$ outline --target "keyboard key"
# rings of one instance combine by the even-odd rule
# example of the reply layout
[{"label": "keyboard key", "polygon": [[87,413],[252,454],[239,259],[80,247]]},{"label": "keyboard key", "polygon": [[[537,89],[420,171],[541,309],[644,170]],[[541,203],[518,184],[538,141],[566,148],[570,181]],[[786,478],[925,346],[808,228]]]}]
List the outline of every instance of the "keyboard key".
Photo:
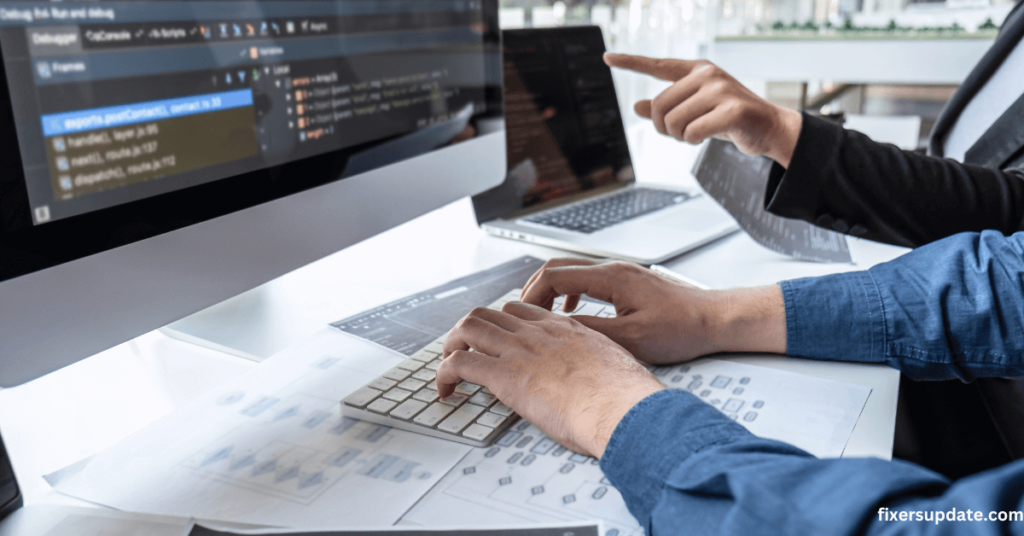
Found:
[{"label": "keyboard key", "polygon": [[383,398],[379,398],[367,406],[367,410],[377,413],[386,414],[397,405],[397,402],[389,400]]},{"label": "keyboard key", "polygon": [[438,425],[438,430],[453,433],[458,433],[461,431],[483,412],[485,408],[466,403]]},{"label": "keyboard key", "polygon": [[493,395],[487,394],[482,392],[478,392],[470,398],[469,402],[481,406],[488,407],[494,403],[498,399]]},{"label": "keyboard key", "polygon": [[429,370],[424,369],[414,373],[411,377],[417,380],[425,382],[433,382],[436,376],[434,372]]},{"label": "keyboard key", "polygon": [[503,403],[499,402],[490,409],[492,412],[507,416],[511,415],[514,411],[509,407]]},{"label": "keyboard key", "polygon": [[437,393],[435,391],[427,389],[423,389],[413,394],[413,399],[419,400],[428,403],[434,402],[438,397]]},{"label": "keyboard key", "polygon": [[[508,418],[502,415],[491,412],[487,412],[482,415],[476,422],[485,426],[495,428],[502,424]],[[472,399],[469,401],[472,402]]]},{"label": "keyboard key", "polygon": [[417,391],[426,386],[426,382],[409,378],[398,384],[398,387],[410,391]]},{"label": "keyboard key", "polygon": [[397,369],[398,368],[414,372],[424,367],[424,363],[414,359],[407,359],[397,365]]},{"label": "keyboard key", "polygon": [[454,393],[446,399],[440,401],[440,403],[453,406],[459,406],[469,398],[467,396],[459,393]]},{"label": "keyboard key", "polygon": [[468,382],[463,381],[456,385],[455,392],[466,395],[467,397],[472,395],[482,388],[480,385],[473,384]]},{"label": "keyboard key", "polygon": [[381,391],[368,387],[364,387],[359,389],[344,399],[343,402],[348,405],[361,408],[378,398],[382,393]]},{"label": "keyboard key", "polygon": [[436,381],[430,381],[432,382],[428,382],[424,385],[424,389],[435,391],[437,390]]},{"label": "keyboard key", "polygon": [[443,419],[456,409],[452,406],[447,405],[440,403],[434,403],[427,408],[414,418],[413,422],[425,426],[433,428]]},{"label": "keyboard key", "polygon": [[390,415],[393,417],[404,420],[409,420],[425,408],[427,407],[427,403],[416,400],[407,400],[391,411]]},{"label": "keyboard key", "polygon": [[495,431],[491,428],[477,424],[472,424],[463,431],[461,435],[472,439],[482,441]]},{"label": "keyboard key", "polygon": [[398,382],[403,381],[411,375],[411,372],[398,368],[394,368],[385,373],[382,377]]},{"label": "keyboard key", "polygon": [[401,402],[405,400],[411,396],[412,392],[397,387],[383,394],[383,398],[397,402]]},{"label": "keyboard key", "polygon": [[436,371],[439,367],[441,365],[442,361],[441,359],[437,359],[435,360],[430,362],[426,364],[424,368],[431,371]]},{"label": "keyboard key", "polygon": [[389,390],[395,386],[397,382],[394,381],[387,378],[382,377],[376,379],[372,382],[367,385],[367,386],[381,391],[385,391]]},{"label": "keyboard key", "polygon": [[424,349],[417,352],[413,354],[410,358],[424,363],[428,363],[441,356],[435,352]]}]

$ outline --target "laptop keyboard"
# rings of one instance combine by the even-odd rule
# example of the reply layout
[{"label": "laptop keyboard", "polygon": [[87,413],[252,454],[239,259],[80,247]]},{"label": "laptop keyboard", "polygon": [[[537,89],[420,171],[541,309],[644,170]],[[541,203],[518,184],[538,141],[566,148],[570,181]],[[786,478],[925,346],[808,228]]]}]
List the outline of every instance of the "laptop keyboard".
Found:
[{"label": "laptop keyboard", "polygon": [[691,199],[690,195],[681,192],[634,187],[616,194],[556,210],[542,213],[522,219],[528,222],[589,234],[626,221]]}]

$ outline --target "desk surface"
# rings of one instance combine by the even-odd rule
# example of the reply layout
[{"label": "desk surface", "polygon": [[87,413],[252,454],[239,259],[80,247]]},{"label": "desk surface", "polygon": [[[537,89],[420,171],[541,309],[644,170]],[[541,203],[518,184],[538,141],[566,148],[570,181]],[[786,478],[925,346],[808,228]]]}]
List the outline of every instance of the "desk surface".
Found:
[{"label": "desk surface", "polygon": [[[53,492],[41,476],[100,451],[224,381],[256,365],[251,361],[191,344],[153,332],[30,383],[0,392],[0,425],[28,504],[53,503],[80,505],[87,504]],[[327,323],[525,254],[546,258],[565,254],[557,250],[488,236],[475,226],[470,201],[464,199],[280,278],[207,311],[203,323],[222,337],[236,337],[240,350],[265,357],[318,330]],[[666,263],[669,267],[713,287],[761,285],[792,278],[861,269],[900,255],[904,250],[856,240],[851,242],[854,265],[826,265],[795,261],[767,251],[742,234],[736,234]],[[736,360],[871,386],[873,392],[844,455],[890,458],[899,374],[882,366],[827,363],[766,356],[741,356]],[[692,177],[676,170],[690,168],[651,158],[650,164],[638,165],[638,174],[677,184],[692,184]],[[663,145],[651,136],[644,145],[651,148],[673,148],[675,158],[692,158],[694,150],[678,145]]]}]

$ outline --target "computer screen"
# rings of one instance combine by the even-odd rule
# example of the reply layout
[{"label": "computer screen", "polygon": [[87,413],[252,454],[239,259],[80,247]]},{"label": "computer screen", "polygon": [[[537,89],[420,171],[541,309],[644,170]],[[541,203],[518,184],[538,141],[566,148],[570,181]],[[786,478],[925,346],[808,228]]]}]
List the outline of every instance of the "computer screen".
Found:
[{"label": "computer screen", "polygon": [[480,221],[565,198],[570,195],[634,179],[632,164],[610,69],[603,61],[605,46],[600,27],[591,26],[544,29],[508,30],[503,33],[508,175],[504,184],[474,199]]},{"label": "computer screen", "polygon": [[0,281],[9,279],[253,206],[479,136],[494,127],[487,119],[501,117],[500,72],[484,51],[499,41],[485,1],[478,0],[306,0],[290,1],[3,2],[0,6],[0,48],[4,74],[0,87],[0,156],[4,163],[0,191]]}]

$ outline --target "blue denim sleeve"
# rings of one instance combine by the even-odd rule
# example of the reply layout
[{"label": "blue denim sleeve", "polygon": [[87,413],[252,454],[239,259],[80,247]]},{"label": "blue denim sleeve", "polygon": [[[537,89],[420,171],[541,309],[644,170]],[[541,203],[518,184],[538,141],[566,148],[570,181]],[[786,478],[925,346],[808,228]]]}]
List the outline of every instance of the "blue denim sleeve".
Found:
[{"label": "blue denim sleeve", "polygon": [[[756,437],[688,392],[670,390],[655,393],[634,406],[619,423],[601,459],[601,467],[648,535],[681,534],[763,535],[936,534],[1024,534],[1024,521],[999,520],[999,511],[1011,517],[1024,510],[1024,460],[952,483],[942,476],[907,462],[872,459],[817,459],[791,445]],[[937,512],[957,518],[980,515],[984,520],[936,521]],[[989,512],[997,512],[995,520],[988,520]]]},{"label": "blue denim sleeve", "polygon": [[967,381],[981,377],[1024,377],[1024,231],[1008,237],[993,231],[962,233],[919,248],[903,256],[865,271],[782,282],[786,312],[788,354],[806,358],[886,363],[914,379],[961,379]]}]

